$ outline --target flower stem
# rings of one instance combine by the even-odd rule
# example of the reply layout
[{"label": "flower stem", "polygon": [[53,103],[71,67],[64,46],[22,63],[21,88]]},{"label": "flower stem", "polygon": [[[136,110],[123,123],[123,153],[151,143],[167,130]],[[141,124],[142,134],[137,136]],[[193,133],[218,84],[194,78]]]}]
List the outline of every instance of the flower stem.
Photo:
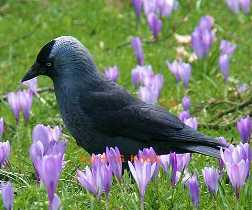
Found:
[{"label": "flower stem", "polygon": [[144,196],[140,196],[140,209],[143,210],[144,210]]},{"label": "flower stem", "polygon": [[105,209],[108,210],[109,208],[109,195],[106,195]]}]

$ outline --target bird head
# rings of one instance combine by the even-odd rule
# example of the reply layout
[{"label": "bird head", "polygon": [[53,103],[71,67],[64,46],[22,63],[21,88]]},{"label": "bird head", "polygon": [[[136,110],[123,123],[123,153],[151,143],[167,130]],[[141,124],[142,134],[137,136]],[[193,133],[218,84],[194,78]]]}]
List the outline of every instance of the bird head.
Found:
[{"label": "bird head", "polygon": [[76,38],[69,36],[62,36],[52,40],[42,47],[42,48],[38,54],[36,60],[30,69],[23,78],[22,82],[29,80],[40,75],[45,75],[49,77],[53,80],[55,80],[60,77],[66,78],[76,78],[80,76],[80,75],[88,77],[88,75],[92,75],[97,74],[96,67],[92,60],[92,59],[88,51]]}]

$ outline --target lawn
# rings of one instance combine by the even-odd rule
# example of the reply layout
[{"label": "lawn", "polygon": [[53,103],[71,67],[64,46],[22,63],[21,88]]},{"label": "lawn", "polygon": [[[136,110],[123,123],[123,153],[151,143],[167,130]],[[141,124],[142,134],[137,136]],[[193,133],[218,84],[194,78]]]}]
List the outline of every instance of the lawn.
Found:
[{"label": "lawn", "polygon": [[[0,112],[0,117],[3,117],[6,123],[3,140],[9,140],[11,145],[10,167],[0,169],[0,180],[9,180],[13,183],[15,191],[14,209],[47,209],[48,202],[45,189],[36,183],[34,170],[29,155],[29,148],[32,142],[31,136],[33,127],[40,123],[53,126],[60,125],[63,129],[64,137],[68,142],[65,158],[67,163],[62,173],[57,190],[62,203],[63,209],[105,209],[105,198],[99,202],[83,188],[79,184],[76,179],[76,170],[85,167],[88,154],[76,144],[74,139],[64,127],[59,112],[53,92],[42,92],[38,97],[34,97],[30,121],[26,123],[22,120],[16,125],[15,120],[4,97],[8,92],[17,90],[24,86],[19,83],[24,74],[33,63],[40,48],[50,40],[58,36],[69,35],[76,37],[89,49],[99,70],[103,72],[107,67],[117,65],[120,71],[118,83],[135,95],[137,91],[131,83],[131,70],[137,65],[130,42],[133,35],[142,37],[146,64],[151,64],[155,72],[163,74],[164,78],[164,86],[159,100],[160,104],[177,115],[181,110],[181,101],[184,95],[189,95],[192,103],[191,112],[199,121],[199,130],[210,136],[223,136],[230,142],[239,143],[239,134],[236,129],[236,122],[241,116],[251,115],[252,101],[251,97],[252,47],[252,15],[235,14],[229,10],[224,0],[181,0],[178,7],[168,19],[164,18],[162,31],[157,42],[152,40],[152,36],[143,14],[140,25],[137,27],[135,14],[130,0],[78,0],[74,1],[66,0],[0,0],[0,6]],[[166,62],[176,60],[176,48],[181,45],[176,42],[174,34],[190,35],[199,22],[201,16],[211,15],[215,21],[216,39],[207,58],[192,63],[192,76],[189,87],[186,91],[181,84],[176,85],[176,80],[167,67]],[[240,199],[237,200],[226,175],[222,179],[220,189],[216,196],[209,194],[203,180],[202,169],[206,166],[213,166],[218,167],[217,161],[210,157],[194,154],[189,167],[190,172],[194,172],[198,175],[200,183],[200,200],[199,209],[252,209],[252,180],[251,175],[241,192]],[[147,189],[145,200],[145,209],[189,209],[193,208],[187,189],[180,182],[174,189],[170,184],[169,176],[162,171],[157,178],[151,182]],[[139,209],[138,189],[131,177],[126,171],[122,183],[113,182],[110,197],[110,209]],[[230,79],[225,84],[218,65],[219,47],[222,38],[235,43],[237,47],[230,64]],[[52,83],[47,77],[39,77],[39,88],[52,87]],[[250,90],[242,94],[237,94],[237,85],[247,83]],[[186,46],[187,50],[191,52],[190,46]],[[221,114],[227,110],[231,113]],[[248,102],[243,106],[239,105]]]}]

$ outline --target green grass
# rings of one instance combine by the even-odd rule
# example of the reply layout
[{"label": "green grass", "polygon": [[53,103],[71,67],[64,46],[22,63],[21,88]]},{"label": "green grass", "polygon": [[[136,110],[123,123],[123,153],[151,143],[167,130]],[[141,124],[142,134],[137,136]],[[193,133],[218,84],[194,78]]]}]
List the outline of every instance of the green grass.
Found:
[{"label": "green grass", "polygon": [[[58,36],[65,35],[75,36],[89,48],[99,69],[103,71],[105,67],[116,65],[120,68],[120,76],[119,83],[134,93],[130,80],[131,69],[135,67],[136,62],[129,41],[132,36],[139,35],[145,40],[151,40],[151,35],[143,17],[140,28],[136,30],[135,16],[129,0],[87,0],[83,1],[57,0],[53,1],[45,0],[1,0],[0,6],[0,94],[2,95],[20,88],[20,80],[26,71],[34,61],[39,49],[48,41]],[[194,63],[192,77],[189,89],[186,93],[191,97],[193,106],[192,111],[202,124],[207,124],[218,112],[228,109],[232,103],[238,104],[250,97],[250,92],[242,96],[235,95],[235,87],[237,83],[251,83],[252,61],[251,57],[252,51],[251,26],[252,16],[236,15],[230,12],[223,1],[215,0],[182,0],[178,10],[164,23],[164,27],[159,41],[155,43],[144,42],[144,48],[146,64],[151,64],[154,70],[163,74],[165,78],[165,85],[162,92],[160,103],[177,114],[179,110],[175,105],[179,104],[185,92],[182,87],[176,88],[174,77],[170,74],[164,61],[175,59],[177,45],[173,33],[190,35],[202,15],[210,15],[214,17],[217,37],[209,57],[203,61]],[[12,149],[10,162],[12,167],[0,170],[0,180],[11,180],[15,187],[15,198],[14,209],[47,209],[47,198],[44,188],[36,186],[34,172],[28,153],[31,142],[31,132],[33,127],[39,123],[54,125],[58,124],[62,125],[54,95],[50,93],[44,93],[40,96],[47,102],[43,104],[39,98],[35,98],[32,109],[31,121],[26,126],[22,121],[16,126],[15,121],[6,102],[0,100],[0,116],[3,116],[8,125],[3,139],[10,141]],[[81,161],[88,154],[76,145],[75,141],[66,130],[64,130],[68,143],[66,154],[67,164],[62,174],[57,191],[64,209],[105,209],[105,199],[98,202],[76,183],[75,175],[78,168],[84,168],[86,164]],[[252,203],[252,179],[250,179],[242,191],[240,200],[236,200],[231,187],[226,182],[226,176],[222,179],[220,191],[216,197],[210,196],[204,184],[201,171],[204,166],[217,165],[214,159],[193,154],[193,159],[190,164],[190,171],[199,174],[201,190],[200,209],[251,209]],[[191,209],[192,207],[187,191],[180,183],[176,188],[172,188],[169,183],[169,177],[163,173],[149,185],[146,195],[145,203],[146,209]],[[139,209],[138,190],[127,174],[124,174],[124,181],[121,185],[114,181],[111,193],[110,205],[111,209]],[[209,135],[224,136],[238,142],[238,134],[235,129],[235,123],[239,116],[251,113],[251,105],[214,121],[217,125],[225,123],[225,126],[215,129],[205,126],[199,129]],[[237,49],[232,59],[231,72],[232,81],[225,86],[217,64],[218,48],[221,39],[227,39],[237,44]],[[208,109],[204,109],[209,100],[228,101],[228,105],[221,103]],[[51,81],[46,78],[39,78],[39,87],[52,86]],[[225,88],[229,90],[225,97]],[[125,43],[122,47],[118,47]]]}]

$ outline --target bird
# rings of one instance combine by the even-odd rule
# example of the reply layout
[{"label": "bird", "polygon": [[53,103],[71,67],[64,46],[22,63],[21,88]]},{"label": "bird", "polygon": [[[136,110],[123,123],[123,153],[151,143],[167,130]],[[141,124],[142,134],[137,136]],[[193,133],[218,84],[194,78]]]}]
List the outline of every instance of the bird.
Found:
[{"label": "bird", "polygon": [[152,147],[159,154],[169,154],[170,152],[183,153],[197,153],[218,158],[220,157],[220,148],[224,146],[215,138],[207,136],[187,126],[174,115],[161,106],[146,103],[131,94],[121,86],[114,82],[108,80],[99,72],[88,49],[77,39],[71,36],[60,36],[50,41],[41,48],[34,63],[29,70],[23,77],[22,82],[26,81],[38,76],[43,75],[48,76],[53,82],[57,102],[65,125],[80,147],[84,148],[89,154],[96,153],[102,154],[106,147],[118,147],[123,157],[128,158],[137,153],[140,149]]}]

